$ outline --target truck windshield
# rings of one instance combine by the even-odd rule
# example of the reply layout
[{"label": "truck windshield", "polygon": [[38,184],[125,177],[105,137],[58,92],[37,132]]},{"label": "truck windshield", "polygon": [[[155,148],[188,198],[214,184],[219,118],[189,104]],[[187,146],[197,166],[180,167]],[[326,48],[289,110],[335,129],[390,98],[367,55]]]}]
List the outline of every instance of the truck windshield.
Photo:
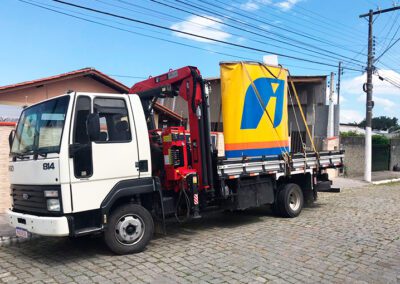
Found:
[{"label": "truck windshield", "polygon": [[59,153],[62,134],[69,102],[71,96],[64,96],[35,105],[24,110],[23,111],[20,118],[11,150],[12,155],[36,154]]}]

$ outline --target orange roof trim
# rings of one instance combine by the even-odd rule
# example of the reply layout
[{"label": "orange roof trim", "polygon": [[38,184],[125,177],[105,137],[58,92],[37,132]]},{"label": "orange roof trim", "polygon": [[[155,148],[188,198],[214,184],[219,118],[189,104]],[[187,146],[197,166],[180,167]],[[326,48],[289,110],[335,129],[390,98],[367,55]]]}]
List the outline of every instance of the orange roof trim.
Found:
[{"label": "orange roof trim", "polygon": [[4,121],[0,121],[0,127],[3,126],[11,126],[15,127],[17,123],[17,122]]}]

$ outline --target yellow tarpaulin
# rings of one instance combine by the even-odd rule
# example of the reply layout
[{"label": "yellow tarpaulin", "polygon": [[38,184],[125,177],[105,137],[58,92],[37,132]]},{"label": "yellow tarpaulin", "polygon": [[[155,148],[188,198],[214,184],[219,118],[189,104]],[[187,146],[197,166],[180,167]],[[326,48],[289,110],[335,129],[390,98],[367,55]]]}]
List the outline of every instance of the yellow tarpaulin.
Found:
[{"label": "yellow tarpaulin", "polygon": [[288,132],[287,89],[287,70],[279,67],[270,66],[266,66],[260,63],[248,62],[231,62],[220,64],[221,72],[221,88],[224,138],[225,140],[225,154],[227,158],[247,156],[278,155],[289,151]]}]

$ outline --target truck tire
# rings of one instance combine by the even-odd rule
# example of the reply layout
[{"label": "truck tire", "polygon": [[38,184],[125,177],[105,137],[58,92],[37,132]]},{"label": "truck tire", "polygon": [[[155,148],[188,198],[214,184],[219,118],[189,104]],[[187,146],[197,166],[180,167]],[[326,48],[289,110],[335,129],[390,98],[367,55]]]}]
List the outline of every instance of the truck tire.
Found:
[{"label": "truck tire", "polygon": [[151,215],[149,211],[143,207],[137,204],[127,204],[116,208],[110,215],[108,225],[104,233],[104,239],[106,244],[112,252],[122,255],[124,254],[137,253],[143,251],[152,238],[154,231],[154,223]]},{"label": "truck tire", "polygon": [[293,218],[298,216],[301,212],[303,207],[304,201],[303,194],[301,189],[298,185],[293,183],[288,183],[290,184],[283,185],[280,189],[278,193],[277,200],[276,209],[280,216],[289,218]]}]

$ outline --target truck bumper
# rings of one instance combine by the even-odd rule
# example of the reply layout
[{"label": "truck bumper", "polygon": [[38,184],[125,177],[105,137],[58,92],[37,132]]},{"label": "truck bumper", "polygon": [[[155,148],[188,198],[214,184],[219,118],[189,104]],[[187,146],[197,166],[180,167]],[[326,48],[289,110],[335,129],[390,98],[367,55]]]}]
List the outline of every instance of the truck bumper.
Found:
[{"label": "truck bumper", "polygon": [[68,222],[66,217],[44,217],[14,212],[10,210],[7,210],[8,220],[10,225],[15,228],[21,228],[26,230],[31,233],[46,236],[69,236],[69,229]]}]

